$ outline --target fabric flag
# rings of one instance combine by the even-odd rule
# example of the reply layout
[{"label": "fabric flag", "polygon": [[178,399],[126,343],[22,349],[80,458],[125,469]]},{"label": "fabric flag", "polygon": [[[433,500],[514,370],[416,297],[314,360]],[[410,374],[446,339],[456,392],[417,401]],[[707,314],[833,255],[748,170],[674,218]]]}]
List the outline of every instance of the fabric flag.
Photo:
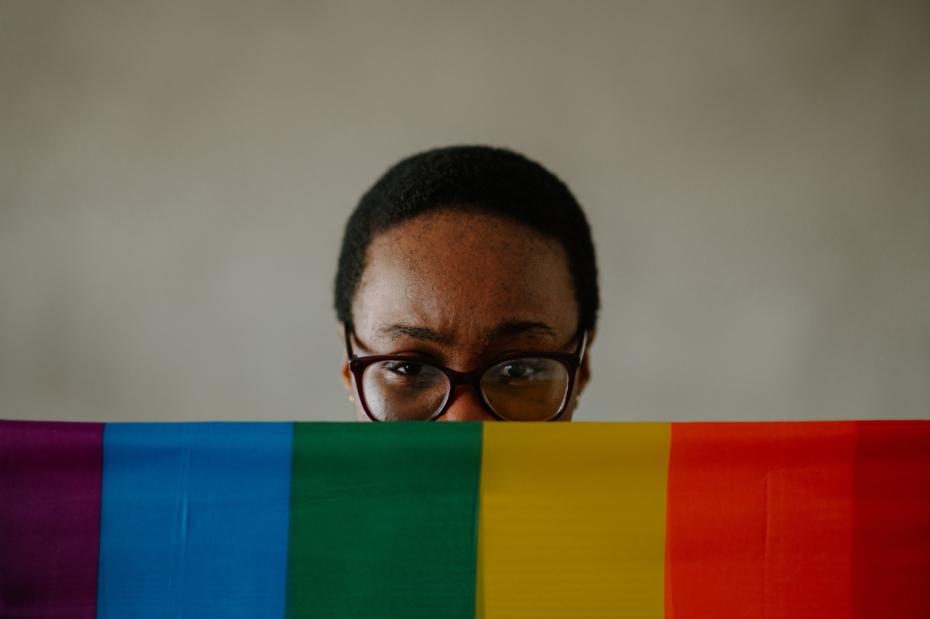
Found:
[{"label": "fabric flag", "polygon": [[0,617],[5,619],[123,617],[539,618],[623,617],[685,619],[930,618],[930,421],[771,422],[767,423],[195,423],[103,424],[0,421]]}]

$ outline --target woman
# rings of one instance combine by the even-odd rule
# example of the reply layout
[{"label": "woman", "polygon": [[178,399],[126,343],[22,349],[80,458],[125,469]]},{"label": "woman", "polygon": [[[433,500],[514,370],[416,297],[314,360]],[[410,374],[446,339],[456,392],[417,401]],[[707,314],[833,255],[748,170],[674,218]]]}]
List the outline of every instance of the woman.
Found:
[{"label": "woman", "polygon": [[591,374],[586,350],[593,339],[599,303],[595,255],[587,220],[568,188],[545,168],[512,151],[480,146],[457,146],[419,153],[391,167],[362,198],[346,225],[335,285],[335,305],[347,351],[341,372],[359,420],[385,421],[414,420],[459,421],[519,420],[524,421],[570,420]]}]

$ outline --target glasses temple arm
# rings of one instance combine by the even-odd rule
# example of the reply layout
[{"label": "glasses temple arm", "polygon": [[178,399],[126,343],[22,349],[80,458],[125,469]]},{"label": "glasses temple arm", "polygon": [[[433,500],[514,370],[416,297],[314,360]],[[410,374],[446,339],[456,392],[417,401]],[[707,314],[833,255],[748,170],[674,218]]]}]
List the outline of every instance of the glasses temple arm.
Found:
[{"label": "glasses temple arm", "polygon": [[580,365],[584,357],[586,351],[587,341],[587,330],[583,330],[581,334],[581,338],[578,349],[577,356],[579,365]]}]

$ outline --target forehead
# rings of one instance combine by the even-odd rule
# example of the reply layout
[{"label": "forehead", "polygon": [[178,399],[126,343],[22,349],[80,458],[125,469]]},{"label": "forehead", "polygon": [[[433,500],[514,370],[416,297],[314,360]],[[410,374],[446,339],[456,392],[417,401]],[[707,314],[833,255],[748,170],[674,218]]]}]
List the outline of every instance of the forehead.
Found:
[{"label": "forehead", "polygon": [[372,335],[384,324],[408,324],[440,330],[454,338],[472,338],[506,320],[540,321],[551,325],[561,334],[574,332],[577,321],[577,307],[566,255],[559,242],[544,236],[528,226],[499,216],[478,212],[445,209],[428,213],[402,223],[375,237],[367,250],[365,268],[352,306],[356,331]]}]

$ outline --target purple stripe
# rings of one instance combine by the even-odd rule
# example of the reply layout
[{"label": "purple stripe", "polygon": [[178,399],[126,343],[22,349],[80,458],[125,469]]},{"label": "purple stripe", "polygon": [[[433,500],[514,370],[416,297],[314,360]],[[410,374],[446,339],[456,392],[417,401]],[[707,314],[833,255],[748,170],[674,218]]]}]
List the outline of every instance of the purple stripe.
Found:
[{"label": "purple stripe", "polygon": [[96,607],[102,467],[102,446],[103,424],[0,421],[0,618],[44,618],[95,619]]}]

